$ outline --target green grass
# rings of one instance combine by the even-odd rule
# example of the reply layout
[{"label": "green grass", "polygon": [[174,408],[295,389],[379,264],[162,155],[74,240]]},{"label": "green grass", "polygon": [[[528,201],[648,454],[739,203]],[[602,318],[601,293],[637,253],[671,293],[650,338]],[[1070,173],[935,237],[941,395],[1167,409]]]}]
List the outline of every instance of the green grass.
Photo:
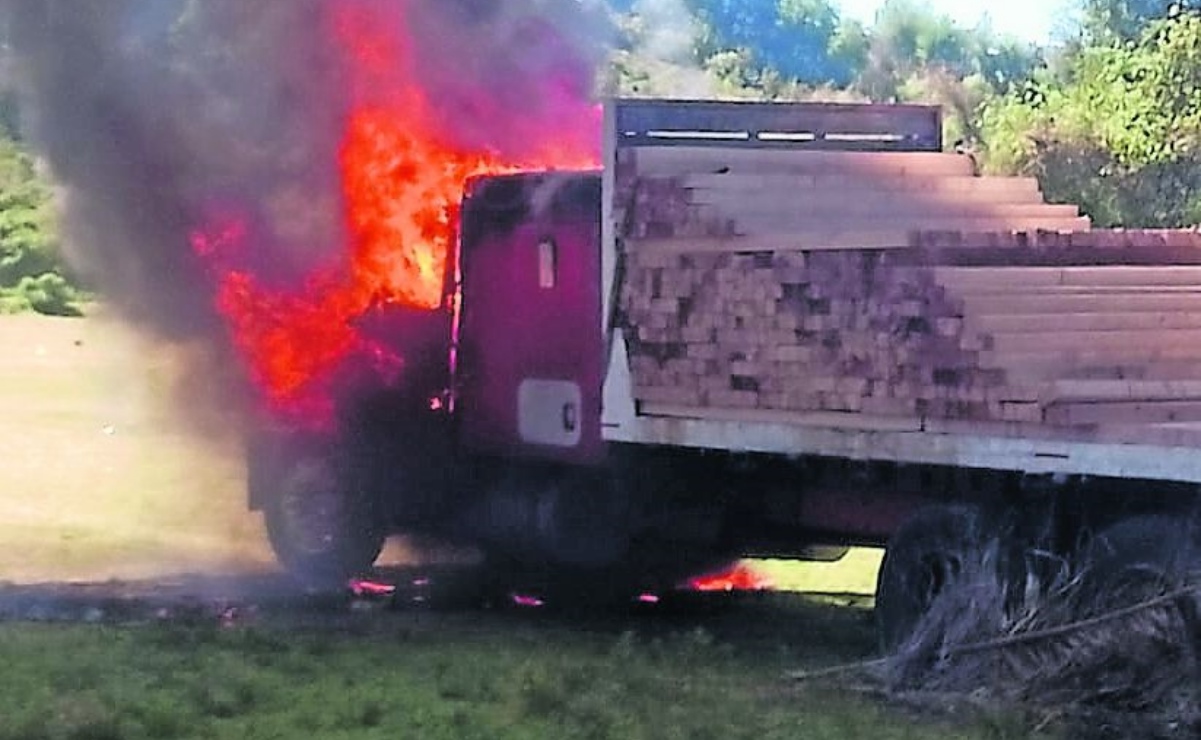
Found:
[{"label": "green grass", "polygon": [[831,690],[795,687],[778,677],[783,658],[718,644],[709,632],[693,630],[656,636],[591,634],[559,627],[486,621],[483,625],[447,618],[449,623],[406,622],[401,626],[344,633],[168,626],[0,626],[0,652],[7,662],[0,678],[0,740],[183,738],[597,738],[831,739],[854,738],[1017,738],[1004,722],[982,721],[972,727],[951,727],[920,721]]}]

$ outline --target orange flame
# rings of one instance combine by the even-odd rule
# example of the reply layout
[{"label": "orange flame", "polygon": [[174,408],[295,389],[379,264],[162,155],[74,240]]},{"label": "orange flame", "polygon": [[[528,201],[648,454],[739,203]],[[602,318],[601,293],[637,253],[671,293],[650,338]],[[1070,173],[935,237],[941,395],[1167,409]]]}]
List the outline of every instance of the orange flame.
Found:
[{"label": "orange flame", "polygon": [[230,266],[234,256],[249,238],[245,225],[234,218],[208,224],[193,235],[193,251],[210,266],[218,281],[215,303],[270,410],[309,422],[324,423],[331,419],[332,404],[326,384],[347,358],[358,352],[373,360],[376,371],[394,375],[402,366],[402,360],[386,348],[369,343],[354,327],[354,321],[379,304],[434,310],[442,303],[447,263],[454,246],[460,198],[466,181],[474,176],[559,167],[596,168],[599,158],[599,111],[595,105],[580,102],[580,110],[555,119],[575,121],[581,129],[546,138],[544,131],[531,131],[530,140],[546,139],[531,155],[514,162],[494,151],[468,149],[450,140],[434,111],[430,92],[422,88],[414,71],[410,39],[395,33],[366,5],[340,5],[331,16],[333,34],[344,56],[350,83],[351,108],[346,113],[339,154],[340,190],[349,259],[345,265],[330,265],[311,274],[298,291],[268,287],[253,271]]},{"label": "orange flame", "polygon": [[738,563],[723,571],[693,578],[688,581],[686,588],[696,591],[755,591],[770,590],[774,587],[770,579],[745,563]]}]

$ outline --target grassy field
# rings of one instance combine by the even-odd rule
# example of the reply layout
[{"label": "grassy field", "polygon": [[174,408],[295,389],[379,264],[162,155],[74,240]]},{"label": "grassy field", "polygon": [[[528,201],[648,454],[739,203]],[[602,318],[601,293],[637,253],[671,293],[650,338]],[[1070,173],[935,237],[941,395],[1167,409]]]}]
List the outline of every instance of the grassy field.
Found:
[{"label": "grassy field", "polygon": [[[139,624],[98,618],[96,623],[0,622],[0,740],[55,739],[372,737],[489,738],[981,738],[1024,737],[1010,717],[981,717],[956,723],[911,717],[843,690],[786,681],[783,672],[872,657],[874,646],[870,611],[790,594],[751,595],[733,607],[631,615],[565,615],[544,610],[440,612],[422,609],[281,613],[223,628],[216,618],[170,619]],[[5,455],[0,481],[0,581],[21,584],[169,577],[183,572],[270,573],[274,568],[257,519],[245,513],[238,439],[210,422],[207,436],[191,434],[172,404],[191,354],[185,348],[152,346],[109,320],[0,317],[0,442]],[[856,550],[839,564],[756,564],[782,589],[870,593],[880,553]],[[388,557],[402,563],[409,553],[395,546]]]},{"label": "grassy field", "polygon": [[[591,630],[549,619],[498,615],[391,616],[377,621],[365,617],[352,630],[236,629],[172,624],[140,627],[0,625],[0,649],[7,663],[0,679],[0,740],[52,739],[218,738],[587,738],[840,739],[1013,738],[1026,736],[1010,716],[980,717],[968,723],[912,717],[830,687],[795,686],[782,677],[782,670],[847,650],[845,643],[796,651],[697,628],[676,630],[659,625]],[[836,614],[827,625],[816,607],[783,611],[810,628],[848,630]]]}]

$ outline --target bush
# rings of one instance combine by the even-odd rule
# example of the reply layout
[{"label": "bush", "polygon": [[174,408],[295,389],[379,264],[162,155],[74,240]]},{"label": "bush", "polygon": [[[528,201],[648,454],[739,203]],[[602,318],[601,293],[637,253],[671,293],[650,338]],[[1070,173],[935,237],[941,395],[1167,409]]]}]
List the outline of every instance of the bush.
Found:
[{"label": "bush", "polygon": [[14,287],[5,288],[0,287],[0,313],[18,313],[32,311],[46,315],[75,317],[83,315],[78,305],[82,299],[80,292],[63,277],[56,272],[45,272],[35,277],[29,276],[22,277]]},{"label": "bush", "polygon": [[0,136],[0,314],[32,311],[55,316],[81,316],[78,304],[80,297],[78,289],[66,278],[60,255],[53,203],[49,186],[38,170],[33,159],[19,141]]},{"label": "bush", "polygon": [[1071,61],[1067,80],[1033,80],[1026,89],[985,105],[981,123],[987,171],[1000,174],[1020,174],[1038,176],[1049,201],[1078,203],[1097,226],[1168,227],[1192,226],[1201,222],[1201,23],[1201,12],[1179,13],[1151,24],[1137,43],[1083,48]]}]

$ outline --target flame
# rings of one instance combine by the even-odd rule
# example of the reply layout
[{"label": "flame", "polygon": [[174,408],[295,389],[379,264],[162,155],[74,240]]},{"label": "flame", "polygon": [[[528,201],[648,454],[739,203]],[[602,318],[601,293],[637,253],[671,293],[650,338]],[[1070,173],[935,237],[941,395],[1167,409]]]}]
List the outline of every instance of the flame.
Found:
[{"label": "flame", "polygon": [[754,591],[769,590],[773,588],[771,580],[763,574],[759,573],[746,563],[738,563],[730,568],[720,572],[708,574],[690,579],[686,585],[687,589],[697,591]]},{"label": "flame", "polygon": [[353,595],[359,597],[375,597],[390,596],[396,593],[397,587],[393,584],[386,583],[364,579],[354,579],[349,582],[348,587]]},{"label": "flame", "polygon": [[[481,146],[468,147],[453,140],[436,112],[434,92],[421,87],[403,22],[397,34],[395,19],[378,16],[381,7],[403,15],[405,3],[376,6],[351,3],[336,5],[330,17],[331,33],[347,67],[350,104],[345,116],[337,164],[346,244],[338,251],[346,260],[314,270],[298,288],[281,289],[244,264],[254,239],[245,216],[227,213],[210,218],[192,236],[193,251],[208,267],[216,282],[215,304],[250,375],[262,393],[269,411],[296,421],[324,424],[332,420],[331,384],[336,373],[355,357],[386,383],[403,371],[403,359],[388,347],[369,341],[355,327],[355,320],[379,305],[434,310],[443,304],[447,264],[454,250],[459,201],[468,178],[536,169],[598,167],[599,158],[599,107],[585,101],[575,101],[573,110],[555,112],[553,124],[572,128],[546,138],[542,120],[511,122],[529,128],[532,150],[512,157]],[[546,80],[548,98],[561,99],[560,80]],[[485,99],[497,91],[481,91],[481,110],[491,110]]]}]

